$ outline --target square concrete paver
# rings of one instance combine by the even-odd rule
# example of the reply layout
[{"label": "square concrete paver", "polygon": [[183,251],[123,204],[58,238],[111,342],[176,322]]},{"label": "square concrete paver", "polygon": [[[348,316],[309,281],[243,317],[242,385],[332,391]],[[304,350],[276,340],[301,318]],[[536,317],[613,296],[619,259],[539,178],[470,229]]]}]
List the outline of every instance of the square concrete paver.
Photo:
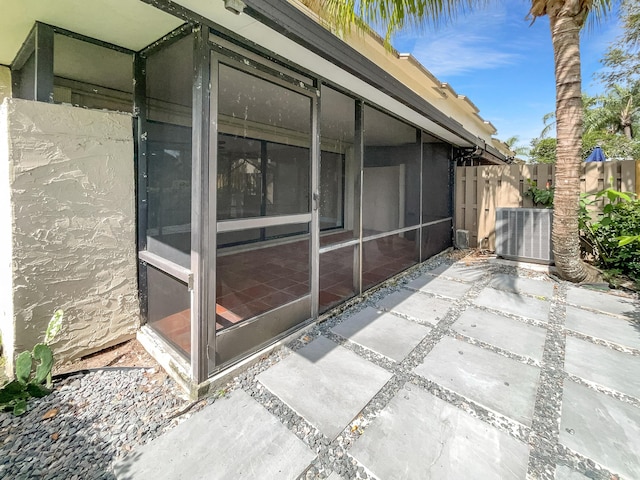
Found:
[{"label": "square concrete paver", "polygon": [[331,331],[361,346],[387,357],[396,362],[401,362],[420,342],[428,333],[430,328],[392,314],[379,312],[373,308],[367,307],[331,329]]},{"label": "square concrete paver", "polygon": [[569,287],[567,293],[567,302],[580,307],[585,307],[611,314],[621,316],[629,320],[634,320],[640,322],[640,304],[636,300],[607,293],[590,290],[585,288]]},{"label": "square concrete paver", "polygon": [[423,275],[407,283],[406,287],[410,289],[417,290],[455,299],[461,298],[472,286],[471,284],[465,283],[459,281],[451,280],[439,277],[434,277],[430,275]]},{"label": "square concrete paver", "polygon": [[476,282],[483,278],[491,269],[491,267],[485,264],[484,264],[458,262],[451,265],[445,264],[439,266],[427,272],[427,273],[438,276],[446,277],[467,282]]},{"label": "square concrete paver", "polygon": [[488,350],[445,336],[427,356],[422,364],[415,368],[416,374],[420,375],[527,426],[531,424],[539,375],[539,369],[502,356]]},{"label": "square concrete paver", "polygon": [[498,274],[493,276],[489,286],[500,290],[504,290],[519,293],[525,293],[536,296],[541,296],[550,299],[552,298],[555,284],[550,280],[544,280],[521,277],[505,274]]},{"label": "square concrete paver", "polygon": [[559,442],[572,450],[591,459],[626,479],[636,479],[640,478],[640,421],[640,409],[587,387],[565,380],[562,405],[562,411]]},{"label": "square concrete paver", "polygon": [[316,456],[306,445],[244,391],[236,389],[229,397],[218,400],[165,434],[128,454],[125,458],[114,465],[114,471],[118,479],[137,480],[216,479],[272,479],[297,478],[309,465]]},{"label": "square concrete paver", "polygon": [[280,362],[259,375],[258,380],[267,388],[306,420],[331,439],[335,438],[357,415],[392,376],[389,372],[371,363],[324,337],[319,337],[301,349],[285,358]]},{"label": "square concrete paver", "polygon": [[377,306],[382,309],[388,311],[392,311],[413,318],[417,320],[435,325],[446,315],[452,304],[451,300],[433,297],[412,291],[403,289],[386,296],[377,302]]},{"label": "square concrete paver", "polygon": [[366,430],[351,449],[351,455],[378,479],[493,479],[498,480],[507,479],[522,480],[527,476],[528,446],[430,394],[412,386],[411,392],[402,388],[398,393]]},{"label": "square concrete paver", "polygon": [[567,306],[565,327],[569,329],[590,336],[640,350],[640,321],[635,322],[601,313],[597,313],[571,306]]},{"label": "square concrete paver", "polygon": [[602,346],[593,344],[587,341],[568,336],[566,340],[565,371],[584,379],[640,399],[640,357],[618,351]]},{"label": "square concrete paver", "polygon": [[453,325],[454,330],[465,335],[482,341],[508,351],[540,361],[542,356],[546,334],[546,329],[525,324],[511,318],[473,308],[468,308]]},{"label": "square concrete paver", "polygon": [[555,479],[558,480],[591,480],[584,475],[569,468],[563,465],[561,465],[556,468]]},{"label": "square concrete paver", "polygon": [[547,323],[550,309],[550,302],[516,293],[498,290],[488,287],[481,291],[479,295],[474,301],[475,304],[503,312]]}]

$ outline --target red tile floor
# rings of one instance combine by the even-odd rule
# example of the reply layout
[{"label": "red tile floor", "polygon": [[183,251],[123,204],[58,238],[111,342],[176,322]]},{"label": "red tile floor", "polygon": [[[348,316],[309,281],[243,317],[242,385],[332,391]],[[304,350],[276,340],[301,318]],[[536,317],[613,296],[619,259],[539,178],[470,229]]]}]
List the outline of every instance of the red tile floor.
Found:
[{"label": "red tile floor", "polygon": [[[278,307],[309,294],[309,240],[304,240],[217,256],[216,329],[220,330]],[[417,263],[416,243],[399,235],[365,242],[363,252],[363,289],[368,288]],[[320,254],[320,293],[319,297],[320,313],[355,295],[353,284],[353,273],[355,247],[351,246]],[[190,312],[188,308],[153,323],[153,327],[188,355],[190,351]],[[352,238],[351,231],[321,236],[321,245],[332,244]]]}]

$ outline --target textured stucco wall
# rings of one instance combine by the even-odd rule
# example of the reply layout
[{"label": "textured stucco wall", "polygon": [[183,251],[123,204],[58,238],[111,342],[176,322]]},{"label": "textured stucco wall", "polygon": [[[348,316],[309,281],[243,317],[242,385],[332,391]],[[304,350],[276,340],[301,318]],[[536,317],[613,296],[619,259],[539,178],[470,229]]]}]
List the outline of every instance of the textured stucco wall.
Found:
[{"label": "textured stucco wall", "polygon": [[52,313],[57,307],[65,311],[64,327],[54,345],[57,360],[62,361],[78,357],[133,337],[139,325],[136,269],[133,148],[131,117],[124,114],[12,99],[7,101],[7,108],[12,207],[13,287],[13,315],[15,323],[15,345],[17,353],[40,340]]},{"label": "textured stucco wall", "polygon": [[12,371],[14,328],[13,316],[12,283],[12,240],[11,229],[12,219],[10,197],[10,179],[9,148],[7,124],[7,102],[0,102],[0,334],[2,335],[3,353],[7,361],[6,367],[8,371]]}]

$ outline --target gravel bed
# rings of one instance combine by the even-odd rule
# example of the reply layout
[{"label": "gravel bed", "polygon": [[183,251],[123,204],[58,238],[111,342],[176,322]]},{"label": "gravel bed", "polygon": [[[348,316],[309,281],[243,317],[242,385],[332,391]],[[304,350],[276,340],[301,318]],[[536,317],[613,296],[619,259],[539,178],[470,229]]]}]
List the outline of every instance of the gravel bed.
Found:
[{"label": "gravel bed", "polygon": [[[410,269],[366,293],[362,300],[348,302],[292,341],[237,376],[217,392],[219,396],[242,388],[318,455],[301,479],[323,479],[335,472],[345,479],[375,479],[349,453],[352,446],[393,398],[405,390],[422,389],[531,446],[527,478],[554,480],[556,465],[564,465],[595,479],[610,478],[612,474],[558,443],[562,385],[567,376],[563,369],[565,342],[565,333],[582,338],[581,334],[564,331],[567,285],[549,275],[491,261],[483,257],[468,257],[468,263],[487,265],[487,273],[460,299],[452,300],[449,310],[405,359],[398,363],[346,340],[330,330],[364,308],[373,307],[388,294],[403,289],[411,281],[444,263],[450,264],[464,257],[468,252],[448,251]],[[213,402],[216,398],[190,403],[171,379],[149,369],[130,369],[117,371],[98,371],[61,380],[52,394],[44,399],[30,402],[28,413],[18,418],[0,412],[0,478],[23,479],[113,479],[112,463],[138,446],[148,442]],[[260,384],[256,379],[259,374],[320,336],[326,337],[391,373],[392,377],[353,421],[332,441]],[[518,361],[540,368],[540,383],[531,427],[524,426],[473,401],[415,374],[414,370],[444,336],[453,337]],[[530,278],[553,279],[556,285],[548,324],[507,314],[520,322],[546,328],[547,334],[542,362],[537,362],[460,334],[451,328],[466,308],[486,309],[472,302],[496,273]],[[623,396],[622,400],[637,406],[637,400]],[[621,396],[607,390],[608,395]],[[419,293],[436,298],[431,293]]]},{"label": "gravel bed", "polygon": [[552,300],[541,366],[540,377],[534,410],[531,434],[529,440],[531,451],[529,458],[528,473],[532,478],[538,478],[546,480],[555,480],[555,466],[558,460],[556,456],[556,446],[558,445],[564,375],[565,339],[563,327],[566,314],[566,285],[561,285],[554,290],[554,296]]},{"label": "gravel bed", "polygon": [[136,447],[149,441],[186,418],[188,414],[175,419],[171,417],[188,403],[182,396],[173,381],[163,375],[164,381],[155,380],[154,369],[100,370],[67,378],[56,383],[54,392],[41,400],[30,400],[28,413],[16,418],[11,413],[0,413],[0,479],[38,479],[59,480],[114,479],[111,467],[114,460]]}]

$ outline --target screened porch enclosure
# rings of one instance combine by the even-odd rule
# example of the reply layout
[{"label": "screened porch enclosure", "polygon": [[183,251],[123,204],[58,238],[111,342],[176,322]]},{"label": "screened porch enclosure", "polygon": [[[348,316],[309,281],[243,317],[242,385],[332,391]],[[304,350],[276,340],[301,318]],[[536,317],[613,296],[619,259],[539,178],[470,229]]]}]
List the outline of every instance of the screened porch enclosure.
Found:
[{"label": "screened porch enclosure", "polygon": [[[198,383],[314,320],[323,313],[451,245],[450,145],[367,102],[292,66],[274,62],[196,28],[140,54],[137,60],[144,75],[144,94],[136,97],[141,108],[140,139],[142,208],[141,223],[145,244],[140,253],[148,326],[180,356]],[[170,68],[176,61],[182,68]]]}]

